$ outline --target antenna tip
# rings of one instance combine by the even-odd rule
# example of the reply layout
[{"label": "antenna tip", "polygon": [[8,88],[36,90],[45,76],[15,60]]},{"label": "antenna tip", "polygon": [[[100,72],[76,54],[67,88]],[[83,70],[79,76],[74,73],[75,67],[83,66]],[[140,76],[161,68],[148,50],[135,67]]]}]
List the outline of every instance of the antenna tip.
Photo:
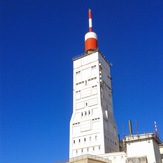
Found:
[{"label": "antenna tip", "polygon": [[92,12],[90,8],[88,11],[88,17],[92,19]]}]

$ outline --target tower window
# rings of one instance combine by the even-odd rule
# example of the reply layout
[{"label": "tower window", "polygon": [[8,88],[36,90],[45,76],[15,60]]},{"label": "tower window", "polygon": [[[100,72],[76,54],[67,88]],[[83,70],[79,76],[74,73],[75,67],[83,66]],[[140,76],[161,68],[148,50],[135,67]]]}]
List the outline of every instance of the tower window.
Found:
[{"label": "tower window", "polygon": [[90,68],[95,68],[97,66],[95,65]]},{"label": "tower window", "polygon": [[86,138],[84,138],[84,142],[86,142]]},{"label": "tower window", "polygon": [[78,74],[81,72],[79,71],[77,72],[75,73]]},{"label": "tower window", "polygon": [[75,140],[73,142],[75,145]]},{"label": "tower window", "polygon": [[108,112],[109,111],[105,110],[105,115],[107,119],[108,117]]},{"label": "tower window", "polygon": [[87,85],[87,80],[85,80],[85,85]]},{"label": "tower window", "polygon": [[80,144],[80,140],[79,138],[79,142]]}]

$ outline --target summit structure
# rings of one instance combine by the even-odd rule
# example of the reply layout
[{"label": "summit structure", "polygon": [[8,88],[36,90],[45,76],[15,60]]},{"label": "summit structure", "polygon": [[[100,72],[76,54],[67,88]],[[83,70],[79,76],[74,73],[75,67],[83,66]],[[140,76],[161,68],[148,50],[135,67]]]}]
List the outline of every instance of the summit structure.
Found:
[{"label": "summit structure", "polygon": [[86,154],[99,155],[107,153],[119,151],[119,140],[117,132],[117,128],[116,123],[114,118],[112,96],[112,90],[110,69],[110,65],[103,55],[100,52],[98,48],[98,42],[96,33],[92,29],[92,13],[90,8],[88,12],[89,24],[89,32],[85,36],[85,53],[81,56],[73,60],[73,111],[70,122],[70,131],[69,158],[71,158]]},{"label": "summit structure", "polygon": [[119,140],[117,132],[117,128],[116,123],[114,118],[112,96],[112,90],[110,69],[110,65],[103,55],[100,52],[98,48],[98,42],[96,33],[92,29],[92,13],[90,9],[88,13],[89,23],[89,30],[85,36],[85,50],[84,54],[77,58],[73,59],[73,112],[71,117],[70,126],[69,163],[131,163],[135,162],[140,163],[163,163],[163,144],[159,136],[157,126],[155,121],[154,123],[155,129],[155,133],[150,133],[138,134],[138,131],[134,136],[132,129],[132,124],[129,120],[129,135],[124,137],[123,140]]}]

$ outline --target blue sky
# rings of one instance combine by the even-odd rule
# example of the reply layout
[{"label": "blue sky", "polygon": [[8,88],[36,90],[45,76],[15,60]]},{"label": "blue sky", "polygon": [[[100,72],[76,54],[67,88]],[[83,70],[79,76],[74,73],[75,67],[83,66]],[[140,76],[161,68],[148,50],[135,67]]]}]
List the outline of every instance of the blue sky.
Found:
[{"label": "blue sky", "polygon": [[[93,13],[93,30],[98,34],[99,49],[113,65],[111,69],[113,90],[114,111],[120,135],[128,134],[127,123],[129,119],[132,120],[134,133],[136,133],[136,120],[138,121],[138,133],[154,132],[154,126],[153,122],[156,121],[160,135],[163,139],[163,50],[163,0],[154,0],[104,0],[100,1],[72,0],[13,0],[1,0],[0,7],[0,77],[0,163],[51,163],[55,161],[64,160],[68,158],[69,143],[69,123],[72,112],[72,58],[76,56],[81,55],[84,51],[84,36],[88,29],[88,9],[91,8]],[[124,125],[124,131],[121,129]]]}]

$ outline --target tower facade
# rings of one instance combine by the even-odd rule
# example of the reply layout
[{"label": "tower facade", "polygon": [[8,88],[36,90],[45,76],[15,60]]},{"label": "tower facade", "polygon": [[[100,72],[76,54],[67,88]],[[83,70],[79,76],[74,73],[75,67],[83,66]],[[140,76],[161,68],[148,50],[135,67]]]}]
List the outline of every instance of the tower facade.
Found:
[{"label": "tower facade", "polygon": [[92,32],[92,14],[90,9],[89,12],[89,32],[85,36],[85,54],[73,60],[73,112],[71,117],[70,126],[70,133],[69,156],[70,158],[79,156],[85,154],[89,154],[98,155],[107,153],[119,151],[119,141],[117,132],[117,128],[113,113],[112,92],[111,78],[110,69],[110,65],[103,55],[99,52],[98,47],[97,37],[96,33]]}]

